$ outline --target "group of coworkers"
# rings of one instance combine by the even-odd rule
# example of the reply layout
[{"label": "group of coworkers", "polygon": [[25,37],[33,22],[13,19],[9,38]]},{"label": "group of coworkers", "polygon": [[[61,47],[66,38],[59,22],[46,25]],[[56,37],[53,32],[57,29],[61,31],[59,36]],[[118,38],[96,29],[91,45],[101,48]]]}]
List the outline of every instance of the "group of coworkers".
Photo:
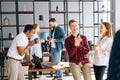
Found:
[{"label": "group of coworkers", "polygon": [[[51,56],[52,62],[60,62],[61,60],[61,55],[63,48],[65,48],[69,56],[69,60],[70,70],[72,74],[74,80],[81,80],[81,75],[82,75],[83,75],[84,80],[92,80],[91,75],[91,68],[89,58],[89,52],[90,48],[89,46],[87,37],[85,35],[79,34],[79,27],[78,22],[74,19],[72,19],[70,20],[68,25],[71,31],[69,35],[70,36],[66,36],[64,29],[59,26],[55,18],[51,18],[48,22],[49,22],[49,26],[51,27],[51,32],[50,36],[49,41],[51,44],[50,52]],[[32,55],[34,55],[34,54],[40,58],[41,61],[42,59],[41,43],[45,41],[44,40],[39,38],[40,29],[38,24],[32,24],[34,25],[28,24],[27,24],[24,29],[24,31],[17,35],[12,42],[7,54],[7,59],[5,60],[6,64],[6,68],[8,75],[8,80],[25,80],[24,73],[22,69],[21,60],[25,57],[29,64],[30,65],[34,65],[34,62],[32,62]],[[101,22],[100,27],[100,32],[101,36],[99,38],[97,42],[94,46],[94,56],[93,67],[95,75],[95,79],[98,80],[103,80],[103,76],[105,72],[105,70],[110,66],[108,66],[111,50],[113,42],[112,27],[111,23],[107,22]],[[56,76],[58,76],[60,80],[63,80],[63,75],[62,71],[58,70],[56,71],[55,72]],[[118,80],[120,79],[110,78],[109,79],[109,74],[110,76],[111,78],[112,73],[109,73],[107,80]],[[35,40],[37,37],[39,40],[38,44],[37,42],[36,44]],[[36,73],[33,73],[34,77],[35,79],[36,77]],[[40,75],[42,75],[42,72],[40,72]],[[81,74],[81,70],[82,72],[82,74]]]}]

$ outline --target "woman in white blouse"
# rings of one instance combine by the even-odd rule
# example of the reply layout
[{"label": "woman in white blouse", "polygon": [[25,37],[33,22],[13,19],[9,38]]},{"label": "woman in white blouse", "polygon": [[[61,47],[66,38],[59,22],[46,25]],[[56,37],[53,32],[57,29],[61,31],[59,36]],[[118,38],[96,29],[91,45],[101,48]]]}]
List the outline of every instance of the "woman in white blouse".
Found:
[{"label": "woman in white blouse", "polygon": [[[33,61],[33,59],[32,55],[37,55],[35,56],[39,57],[39,58],[42,63],[42,53],[41,42],[43,42],[45,41],[39,38],[39,34],[40,28],[38,24],[33,24],[35,30],[35,34],[32,36],[30,40],[33,41],[31,40],[38,39],[38,41],[36,41],[36,44],[30,48],[30,59]],[[35,72],[33,72],[34,78],[37,78],[37,73]],[[40,75],[42,75],[42,72],[40,72]],[[33,62],[33,63],[34,63],[35,62]]]},{"label": "woman in white blouse", "polygon": [[94,47],[94,51],[95,51],[94,55],[94,59],[93,64],[95,76],[96,80],[103,80],[103,77],[106,67],[107,69],[110,54],[112,43],[113,39],[112,41],[112,25],[110,23],[106,22],[102,22],[100,25],[100,32],[101,36],[98,40],[98,41]]}]

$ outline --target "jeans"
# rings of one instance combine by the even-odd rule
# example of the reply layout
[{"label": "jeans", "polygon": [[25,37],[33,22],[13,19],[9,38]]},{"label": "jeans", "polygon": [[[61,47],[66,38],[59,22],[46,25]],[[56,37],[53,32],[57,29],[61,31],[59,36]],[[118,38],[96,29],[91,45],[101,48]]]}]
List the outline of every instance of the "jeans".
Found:
[{"label": "jeans", "polygon": [[[52,62],[60,62],[61,60],[61,54],[62,50],[60,51],[58,51],[54,48],[52,48],[51,51],[51,56]],[[56,73],[56,76],[60,77],[58,78],[63,78],[63,74],[62,71],[58,70],[54,73]]]}]

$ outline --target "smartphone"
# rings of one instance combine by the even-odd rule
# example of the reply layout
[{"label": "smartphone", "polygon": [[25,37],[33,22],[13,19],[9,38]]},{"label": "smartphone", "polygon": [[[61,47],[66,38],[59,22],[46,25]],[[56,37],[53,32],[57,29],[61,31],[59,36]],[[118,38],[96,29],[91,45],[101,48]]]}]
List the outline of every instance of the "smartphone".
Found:
[{"label": "smartphone", "polygon": [[48,40],[51,38],[48,36],[47,39]]},{"label": "smartphone", "polygon": [[78,32],[77,37],[79,37],[80,36]]}]

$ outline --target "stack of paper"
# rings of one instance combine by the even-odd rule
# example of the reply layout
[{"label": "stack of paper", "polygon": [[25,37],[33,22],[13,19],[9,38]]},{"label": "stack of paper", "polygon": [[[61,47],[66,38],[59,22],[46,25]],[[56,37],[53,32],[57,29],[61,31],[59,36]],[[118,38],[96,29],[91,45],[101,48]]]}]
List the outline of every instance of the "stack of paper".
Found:
[{"label": "stack of paper", "polygon": [[65,68],[65,67],[69,67],[69,62],[59,62],[58,64],[53,66],[54,69]]}]

